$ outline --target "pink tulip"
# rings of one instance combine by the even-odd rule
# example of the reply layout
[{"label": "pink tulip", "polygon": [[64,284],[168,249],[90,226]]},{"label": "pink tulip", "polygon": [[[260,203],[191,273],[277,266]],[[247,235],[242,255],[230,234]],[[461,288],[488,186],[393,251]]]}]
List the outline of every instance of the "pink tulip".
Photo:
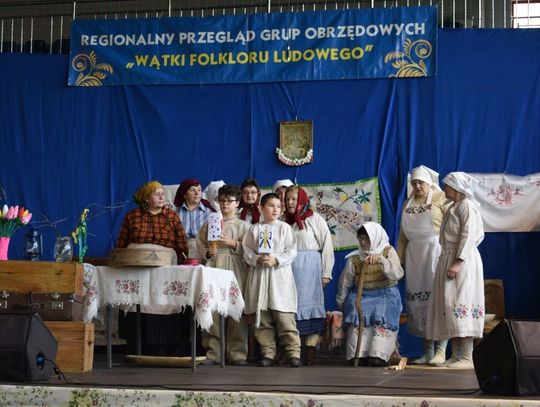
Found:
[{"label": "pink tulip", "polygon": [[32,216],[31,212],[30,214],[29,212],[28,214],[23,217],[22,216],[21,223],[23,224],[27,224],[30,220]]},{"label": "pink tulip", "polygon": [[14,218],[16,214],[15,210],[14,212],[14,206],[10,207],[5,215],[5,219],[10,220]]}]

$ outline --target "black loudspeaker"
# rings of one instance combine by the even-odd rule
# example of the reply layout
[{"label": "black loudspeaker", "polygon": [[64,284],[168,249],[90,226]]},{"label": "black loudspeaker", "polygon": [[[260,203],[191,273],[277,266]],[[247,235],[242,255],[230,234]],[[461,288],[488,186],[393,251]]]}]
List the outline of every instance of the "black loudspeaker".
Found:
[{"label": "black loudspeaker", "polygon": [[0,314],[0,379],[5,379],[19,381],[40,381],[49,379],[54,368],[57,350],[57,343],[56,339],[37,314],[20,314]]},{"label": "black loudspeaker", "polygon": [[528,320],[502,320],[476,347],[473,352],[473,358],[475,370],[479,385],[483,392],[504,395],[512,395],[527,396],[540,394],[540,321]]}]

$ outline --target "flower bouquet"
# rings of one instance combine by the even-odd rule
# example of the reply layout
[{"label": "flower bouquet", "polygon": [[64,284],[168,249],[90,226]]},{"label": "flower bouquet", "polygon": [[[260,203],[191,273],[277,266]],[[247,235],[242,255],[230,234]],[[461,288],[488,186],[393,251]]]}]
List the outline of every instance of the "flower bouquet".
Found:
[{"label": "flower bouquet", "polygon": [[33,215],[28,210],[23,207],[15,206],[8,207],[7,205],[4,205],[2,211],[0,211],[0,260],[7,260],[7,253],[10,239],[13,234],[20,226],[28,223]]}]

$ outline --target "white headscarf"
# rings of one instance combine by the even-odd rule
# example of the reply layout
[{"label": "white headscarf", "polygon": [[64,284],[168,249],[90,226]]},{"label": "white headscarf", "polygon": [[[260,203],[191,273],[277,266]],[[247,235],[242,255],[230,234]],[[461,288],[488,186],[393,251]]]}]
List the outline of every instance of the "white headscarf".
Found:
[{"label": "white headscarf", "polygon": [[272,192],[276,193],[277,189],[283,186],[285,187],[289,187],[294,185],[294,184],[291,180],[287,179],[282,179],[284,180],[277,180],[274,184],[272,190]]},{"label": "white headscarf", "polygon": [[345,258],[355,255],[359,255],[362,257],[373,254],[381,254],[386,247],[389,246],[389,238],[386,232],[383,227],[379,224],[375,222],[366,222],[358,227],[357,231],[363,227],[366,231],[370,240],[370,249],[367,251],[362,250],[361,248],[352,252],[348,254]]},{"label": "white headscarf", "polygon": [[470,200],[474,203],[479,206],[479,202],[475,199],[474,194],[479,181],[465,172],[452,172],[447,175],[443,180],[444,184],[448,185],[457,191],[463,194]]},{"label": "white headscarf", "polygon": [[428,184],[433,190],[441,191],[441,188],[439,186],[439,173],[423,165],[413,168],[409,173],[407,179],[407,196],[411,196],[413,192],[411,183],[415,180],[419,180],[424,182]]},{"label": "white headscarf", "polygon": [[213,181],[203,190],[202,194],[202,198],[207,200],[217,212],[220,212],[220,207],[217,201],[219,188],[220,188],[226,184],[222,179],[218,181]]}]

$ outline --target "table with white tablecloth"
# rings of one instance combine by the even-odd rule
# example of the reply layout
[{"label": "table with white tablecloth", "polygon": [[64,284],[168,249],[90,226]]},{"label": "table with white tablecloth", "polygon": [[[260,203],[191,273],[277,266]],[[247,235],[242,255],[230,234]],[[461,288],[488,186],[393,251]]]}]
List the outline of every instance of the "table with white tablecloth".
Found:
[{"label": "table with white tablecloth", "polygon": [[[125,309],[136,306],[141,313],[170,314],[180,312],[187,306],[192,307],[194,315],[194,324],[198,323],[202,330],[208,330],[212,324],[212,313],[216,312],[223,317],[230,317],[237,320],[241,317],[244,306],[244,301],[237,281],[232,271],[201,266],[128,267],[118,268],[85,264],[83,288],[84,302],[83,315],[85,322],[90,322],[97,314],[99,309],[106,308],[105,318],[107,337],[107,356],[109,368],[111,364],[110,310],[113,305]],[[192,368],[194,368],[195,356],[194,348],[195,342],[192,338]],[[224,358],[222,345],[222,363]],[[225,335],[221,334],[222,342]]]}]

